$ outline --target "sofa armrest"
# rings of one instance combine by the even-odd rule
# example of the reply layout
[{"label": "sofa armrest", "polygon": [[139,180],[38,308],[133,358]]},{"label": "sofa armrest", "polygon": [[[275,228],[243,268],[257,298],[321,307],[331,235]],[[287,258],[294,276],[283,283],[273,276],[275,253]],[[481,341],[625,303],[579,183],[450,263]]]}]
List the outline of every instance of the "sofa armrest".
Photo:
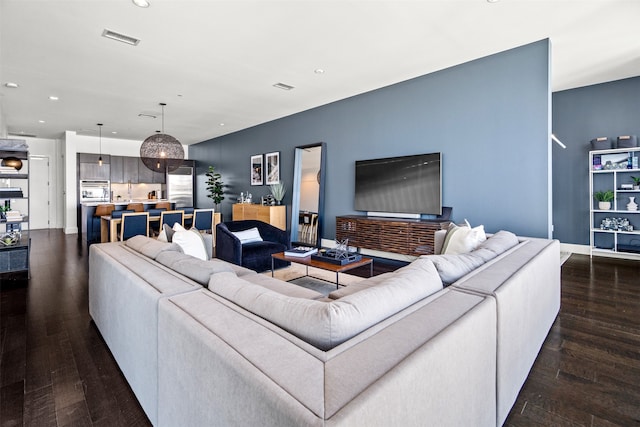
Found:
[{"label": "sofa armrest", "polygon": [[258,228],[261,236],[263,240],[268,241],[279,243],[284,245],[288,248],[290,248],[290,234],[286,231],[267,223],[263,223],[258,226]]},{"label": "sofa armrest", "polygon": [[437,230],[434,235],[434,254],[438,255],[442,253],[441,252],[444,242],[446,236],[447,230]]},{"label": "sofa armrest", "polygon": [[240,241],[227,227],[223,222],[216,225],[216,257],[225,261],[238,265],[242,265],[242,246]]}]

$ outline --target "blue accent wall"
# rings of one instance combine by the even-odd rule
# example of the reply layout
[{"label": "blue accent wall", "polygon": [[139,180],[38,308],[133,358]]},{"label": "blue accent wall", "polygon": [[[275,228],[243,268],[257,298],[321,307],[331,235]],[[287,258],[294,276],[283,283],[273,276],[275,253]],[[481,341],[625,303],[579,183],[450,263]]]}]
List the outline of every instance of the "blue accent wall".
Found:
[{"label": "blue accent wall", "polygon": [[614,139],[622,135],[640,135],[640,76],[622,80],[558,92],[552,94],[553,118],[553,132],[567,147],[566,151],[558,146],[553,148],[553,209],[554,237],[565,243],[589,245],[589,211],[592,201],[589,191],[589,166],[588,153],[591,148],[590,141],[596,137],[607,136]]},{"label": "blue accent wall", "polygon": [[231,219],[231,205],[242,191],[250,191],[256,200],[269,193],[268,186],[250,186],[250,155],[277,151],[281,153],[281,176],[289,190],[283,202],[291,204],[294,146],[323,141],[327,143],[327,177],[324,232],[322,238],[335,238],[335,216],[358,213],[354,211],[354,166],[355,160],[435,152],[442,152],[443,205],[453,207],[453,219],[458,222],[468,219],[472,225],[484,224],[488,233],[506,229],[521,235],[547,237],[550,225],[549,168],[550,92],[549,85],[549,40],[537,42],[383,88],[190,146],[189,158],[196,160],[198,178],[196,201],[198,206],[211,205],[204,188],[204,172],[209,164],[214,165],[228,186],[226,198],[221,208],[225,220]]}]

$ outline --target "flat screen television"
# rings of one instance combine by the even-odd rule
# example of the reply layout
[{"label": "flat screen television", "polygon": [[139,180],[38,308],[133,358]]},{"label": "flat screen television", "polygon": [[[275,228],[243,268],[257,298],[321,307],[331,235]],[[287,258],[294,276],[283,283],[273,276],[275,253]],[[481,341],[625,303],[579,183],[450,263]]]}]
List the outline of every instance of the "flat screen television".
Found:
[{"label": "flat screen television", "polygon": [[355,210],[376,214],[385,213],[442,215],[441,184],[441,152],[406,156],[355,161]]}]

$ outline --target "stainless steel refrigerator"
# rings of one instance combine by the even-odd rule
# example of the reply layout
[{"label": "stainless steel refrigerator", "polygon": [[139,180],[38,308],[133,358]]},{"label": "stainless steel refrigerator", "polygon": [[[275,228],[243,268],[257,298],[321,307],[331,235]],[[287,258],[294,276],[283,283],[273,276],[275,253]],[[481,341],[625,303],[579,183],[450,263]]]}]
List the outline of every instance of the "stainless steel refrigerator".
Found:
[{"label": "stainless steel refrigerator", "polygon": [[170,202],[174,202],[176,208],[189,207],[193,207],[194,199],[193,191],[194,189],[194,166],[182,165],[175,170],[167,174],[166,184],[167,192],[166,197]]}]

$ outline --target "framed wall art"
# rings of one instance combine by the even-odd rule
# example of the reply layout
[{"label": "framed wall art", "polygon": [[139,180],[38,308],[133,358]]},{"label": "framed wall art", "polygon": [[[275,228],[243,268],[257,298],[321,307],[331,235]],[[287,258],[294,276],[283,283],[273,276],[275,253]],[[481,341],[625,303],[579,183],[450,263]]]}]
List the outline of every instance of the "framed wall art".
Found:
[{"label": "framed wall art", "polygon": [[266,185],[276,184],[280,182],[280,152],[273,152],[265,154],[266,172]]},{"label": "framed wall art", "polygon": [[254,186],[259,185],[263,185],[263,154],[253,155],[252,154],[250,164],[251,162],[251,169],[250,173],[251,179],[251,185]]}]

